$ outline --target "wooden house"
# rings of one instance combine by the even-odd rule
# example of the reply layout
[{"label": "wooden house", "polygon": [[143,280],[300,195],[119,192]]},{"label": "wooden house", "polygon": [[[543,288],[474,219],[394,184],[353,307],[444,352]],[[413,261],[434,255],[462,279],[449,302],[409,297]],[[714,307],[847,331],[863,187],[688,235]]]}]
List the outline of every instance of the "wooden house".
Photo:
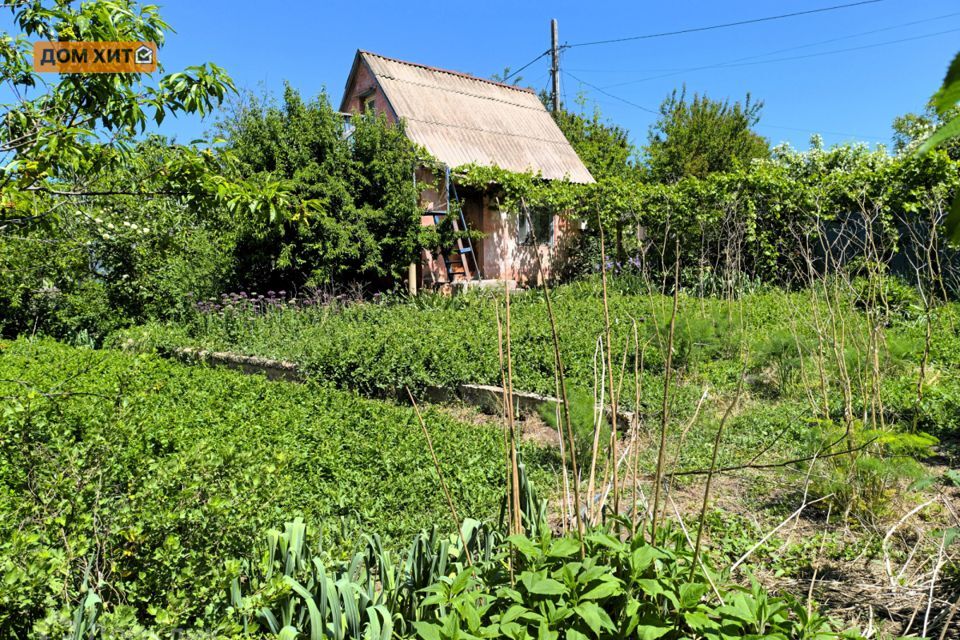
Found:
[{"label": "wooden house", "polygon": [[422,191],[423,225],[438,224],[446,214],[455,214],[454,226],[482,232],[482,239],[458,242],[456,246],[438,256],[425,251],[416,273],[420,286],[438,286],[460,281],[506,280],[524,284],[535,284],[539,278],[535,252],[539,252],[547,278],[557,271],[566,258],[579,227],[576,222],[561,214],[534,211],[530,216],[501,208],[495,184],[485,190],[469,189],[457,184],[456,168],[469,164],[486,165],[517,172],[530,172],[546,180],[568,180],[579,184],[594,180],[534,91],[456,72],[393,59],[365,51],[357,51],[339,110],[348,114],[369,110],[384,114],[390,122],[404,121],[406,134],[446,168],[439,172],[423,167],[417,169],[415,179],[435,185]]}]

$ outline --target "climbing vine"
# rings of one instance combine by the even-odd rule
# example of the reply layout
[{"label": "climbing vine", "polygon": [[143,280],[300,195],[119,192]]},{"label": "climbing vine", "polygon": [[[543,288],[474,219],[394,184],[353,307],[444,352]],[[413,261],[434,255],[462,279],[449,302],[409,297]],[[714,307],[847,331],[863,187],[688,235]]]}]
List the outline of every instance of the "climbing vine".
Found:
[{"label": "climbing vine", "polygon": [[493,167],[470,165],[456,169],[457,183],[491,192],[507,210],[520,211],[523,204],[586,221],[583,244],[594,242],[600,224],[616,247],[609,252],[618,268],[628,261],[637,262],[643,253],[656,252],[654,263],[673,264],[678,237],[681,262],[688,267],[715,268],[735,243],[737,268],[768,281],[785,282],[795,278],[804,246],[828,228],[868,227],[878,246],[878,258],[889,260],[908,249],[913,222],[926,218],[930,208],[945,206],[960,181],[960,163],[942,151],[918,157],[909,154],[893,155],[882,147],[871,149],[864,145],[843,145],[825,149],[817,138],[809,151],[801,152],[785,146],[774,150],[771,158],[737,166],[731,171],[681,179],[670,184],[643,181],[636,175],[609,175],[591,184],[544,180],[533,173],[516,173]]}]

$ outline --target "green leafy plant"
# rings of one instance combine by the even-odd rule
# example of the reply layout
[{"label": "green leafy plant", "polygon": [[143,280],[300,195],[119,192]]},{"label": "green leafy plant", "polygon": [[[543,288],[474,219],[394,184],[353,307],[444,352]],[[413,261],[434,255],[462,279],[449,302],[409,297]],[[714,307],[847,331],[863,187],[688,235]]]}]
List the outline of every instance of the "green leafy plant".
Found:
[{"label": "green leafy plant", "polygon": [[[182,366],[149,356],[75,348],[46,341],[21,340],[0,347],[0,514],[0,636],[24,636],[52,610],[56,620],[68,620],[91,592],[101,599],[99,620],[120,624],[120,605],[131,608],[133,619],[162,631],[201,623],[215,625],[214,609],[223,602],[224,558],[242,557],[276,520],[295,515],[317,524],[324,557],[332,563],[351,558],[362,532],[369,534],[386,553],[395,553],[413,534],[450,519],[432,467],[423,465],[423,439],[409,410],[320,387],[278,383],[230,371]],[[425,414],[442,467],[458,470],[452,498],[472,516],[495,521],[501,502],[503,443],[498,429],[460,424],[430,410]],[[532,523],[541,517],[531,511],[525,520]],[[83,582],[87,567],[94,567],[88,583]]]},{"label": "green leafy plant", "polygon": [[[950,64],[942,85],[932,99],[932,104],[936,113],[942,117],[949,116],[953,117],[926,139],[915,153],[924,154],[936,147],[955,139],[960,138],[960,113],[956,113],[956,108],[960,100],[960,54],[958,54]],[[954,197],[953,203],[945,223],[947,237],[955,242],[960,241],[960,193]]]}]

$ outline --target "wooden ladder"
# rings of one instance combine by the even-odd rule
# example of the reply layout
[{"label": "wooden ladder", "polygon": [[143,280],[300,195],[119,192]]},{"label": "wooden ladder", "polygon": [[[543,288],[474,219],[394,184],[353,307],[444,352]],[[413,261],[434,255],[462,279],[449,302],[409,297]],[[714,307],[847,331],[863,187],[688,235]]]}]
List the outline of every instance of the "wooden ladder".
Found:
[{"label": "wooden ladder", "polygon": [[448,283],[467,280],[480,280],[481,276],[473,246],[472,241],[467,233],[468,228],[455,187],[450,177],[450,167],[445,167],[445,179],[444,196],[445,208],[431,211],[435,225],[439,225],[446,217],[451,215],[451,193],[456,204],[456,212],[451,218],[451,227],[456,235],[455,246],[448,252],[444,250],[441,254],[444,262]]}]

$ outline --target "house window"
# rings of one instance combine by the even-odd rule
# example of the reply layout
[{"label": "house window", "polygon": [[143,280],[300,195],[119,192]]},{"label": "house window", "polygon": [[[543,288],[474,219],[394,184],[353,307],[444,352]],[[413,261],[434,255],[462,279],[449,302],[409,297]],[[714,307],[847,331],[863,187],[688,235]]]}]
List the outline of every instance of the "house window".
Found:
[{"label": "house window", "polygon": [[360,102],[361,112],[366,113],[374,113],[376,107],[375,94],[372,90],[359,96]]},{"label": "house window", "polygon": [[543,208],[535,207],[529,209],[529,216],[522,211],[518,215],[518,243],[522,245],[532,245],[535,239],[538,244],[553,244],[554,238],[554,215],[548,210]]}]

